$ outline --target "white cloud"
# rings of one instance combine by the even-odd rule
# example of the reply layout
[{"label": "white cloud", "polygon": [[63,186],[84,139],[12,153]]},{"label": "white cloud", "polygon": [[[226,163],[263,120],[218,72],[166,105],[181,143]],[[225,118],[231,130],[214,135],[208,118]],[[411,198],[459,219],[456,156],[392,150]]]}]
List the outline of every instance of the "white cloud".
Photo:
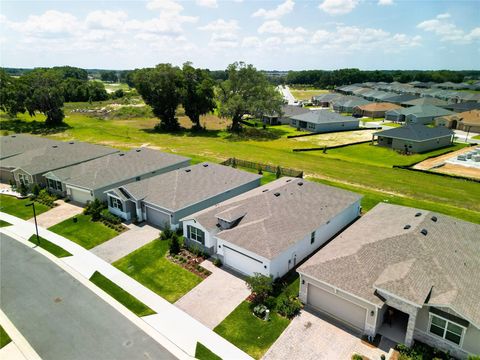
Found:
[{"label": "white cloud", "polygon": [[217,32],[221,31],[230,32],[236,31],[240,29],[239,25],[237,20],[229,20],[227,21],[223,19],[218,19],[216,20],[211,22],[206,25],[199,27],[200,30],[209,31],[213,31]]},{"label": "white cloud", "polygon": [[49,10],[41,15],[31,15],[23,22],[10,22],[5,19],[7,25],[16,31],[37,37],[41,37],[70,36],[79,30],[80,25],[78,19],[73,15],[69,13],[61,12],[54,10]]},{"label": "white cloud", "polygon": [[250,37],[245,37],[242,41],[242,47],[249,48],[259,48],[262,46],[262,42],[261,41],[258,37],[254,36],[248,36]]},{"label": "white cloud", "polygon": [[449,18],[452,16],[448,13],[442,13],[444,14],[440,14],[436,17],[439,19],[444,19]]},{"label": "white cloud", "polygon": [[177,2],[173,0],[150,0],[149,2],[148,0],[146,7],[150,10],[156,10],[158,9],[164,11],[178,13],[182,11],[183,10],[183,6]]},{"label": "white cloud", "polygon": [[267,10],[262,8],[258,10],[254,13],[253,12],[252,17],[262,17],[266,19],[277,19],[289,13],[293,10],[295,3],[294,1],[290,0],[286,0],[285,2],[279,5],[274,9],[270,10]]},{"label": "white cloud", "polygon": [[324,0],[319,6],[320,9],[331,15],[337,15],[346,14],[352,11],[358,4],[359,0]]},{"label": "white cloud", "polygon": [[123,26],[124,21],[129,17],[124,11],[104,11],[98,10],[90,13],[86,16],[85,22],[88,28],[93,29],[118,29]]},{"label": "white cloud", "polygon": [[428,32],[431,32],[439,36],[441,41],[448,42],[453,42],[457,44],[468,44],[480,39],[479,33],[480,29],[479,27],[475,28],[468,32],[468,31],[458,28],[454,22],[450,21],[451,15],[447,13],[443,14],[439,14],[436,18],[424,21],[418,24],[417,27],[418,28]]},{"label": "white cloud", "polygon": [[196,3],[198,6],[212,8],[217,8],[218,6],[217,0],[196,0]]},{"label": "white cloud", "polygon": [[302,27],[298,27],[294,28],[284,26],[277,20],[270,20],[272,21],[267,21],[262,24],[258,29],[258,33],[263,34],[275,34],[292,35],[296,34],[297,35],[303,35],[308,33],[308,31]]},{"label": "white cloud", "polygon": [[381,6],[389,6],[394,4],[394,1],[392,0],[378,0],[378,3],[377,4]]},{"label": "white cloud", "polygon": [[239,45],[239,41],[238,36],[232,33],[213,33],[209,43],[210,48],[233,48],[238,46]]}]

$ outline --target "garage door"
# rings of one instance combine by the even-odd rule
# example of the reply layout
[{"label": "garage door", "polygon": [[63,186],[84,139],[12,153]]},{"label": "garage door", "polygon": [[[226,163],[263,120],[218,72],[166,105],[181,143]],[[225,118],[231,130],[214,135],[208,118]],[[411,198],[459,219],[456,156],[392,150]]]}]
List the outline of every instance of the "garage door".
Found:
[{"label": "garage door", "polygon": [[248,275],[252,275],[256,272],[262,273],[265,271],[264,264],[260,261],[240,252],[229,247],[224,245],[224,264],[244,274]]},{"label": "garage door", "polygon": [[8,184],[9,182],[14,180],[13,175],[14,174],[10,171],[5,169],[0,169],[0,182]]},{"label": "garage door", "polygon": [[88,201],[92,201],[93,200],[93,196],[91,195],[90,191],[80,189],[72,188],[67,188],[70,190],[70,194],[71,200],[82,204],[86,204]]},{"label": "garage door", "polygon": [[307,303],[317,309],[330,315],[355,328],[363,331],[365,327],[366,309],[359,306],[334,294],[330,293],[311,284],[308,284],[308,290]]},{"label": "garage door", "polygon": [[146,207],[146,221],[153,225],[160,228],[165,228],[166,224],[170,225],[170,214],[167,214],[149,207]]}]

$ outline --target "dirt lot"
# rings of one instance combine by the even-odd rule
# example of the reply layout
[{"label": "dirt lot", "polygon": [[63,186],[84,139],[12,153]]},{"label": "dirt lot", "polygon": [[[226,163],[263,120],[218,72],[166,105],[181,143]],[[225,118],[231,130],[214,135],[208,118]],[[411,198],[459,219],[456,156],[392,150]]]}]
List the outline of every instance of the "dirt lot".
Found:
[{"label": "dirt lot", "polygon": [[[225,118],[221,118],[215,115],[210,114],[201,117],[200,122],[202,126],[206,126],[207,129],[212,130],[226,130],[227,126],[231,124],[231,121]],[[178,119],[181,126],[188,129],[192,127],[192,123],[187,116],[179,116]]]},{"label": "dirt lot", "polygon": [[448,164],[448,163],[443,166],[439,168],[434,169],[430,170],[434,172],[449,174],[452,175],[461,176],[478,179],[480,179],[480,169],[476,168],[463,166],[462,165]]},{"label": "dirt lot", "polygon": [[331,146],[340,145],[370,140],[372,139],[372,134],[379,130],[363,130],[359,131],[338,132],[334,133],[322,134],[311,136],[295,138],[293,140],[301,142],[309,142],[319,146]]},{"label": "dirt lot", "polygon": [[444,163],[449,159],[453,157],[455,157],[461,154],[471,151],[471,147],[467,147],[454,152],[448,153],[434,158],[428,159],[422,162],[415,165],[414,168],[416,169],[425,170],[429,170]]}]

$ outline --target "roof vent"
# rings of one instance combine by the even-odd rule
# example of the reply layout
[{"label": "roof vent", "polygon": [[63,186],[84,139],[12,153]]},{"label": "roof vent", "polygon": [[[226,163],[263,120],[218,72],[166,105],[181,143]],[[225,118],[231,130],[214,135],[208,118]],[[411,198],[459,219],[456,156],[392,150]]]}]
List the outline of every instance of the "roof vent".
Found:
[{"label": "roof vent", "polygon": [[208,164],[203,164],[203,167],[208,167]]},{"label": "roof vent", "polygon": [[58,148],[58,146],[57,145],[53,145],[52,148]]},{"label": "roof vent", "polygon": [[264,193],[268,191],[270,190],[267,189],[262,190],[263,194]]},{"label": "roof vent", "polygon": [[415,214],[415,217],[418,217],[422,215],[422,214],[423,213],[419,212]]},{"label": "roof vent", "polygon": [[16,135],[13,135],[10,137],[15,138],[16,138]]},{"label": "roof vent", "polygon": [[125,154],[124,153],[120,153],[119,156],[124,156]]},{"label": "roof vent", "polygon": [[432,216],[431,220],[434,222],[437,222],[438,218],[436,216]]},{"label": "roof vent", "polygon": [[70,142],[68,143],[70,144],[74,144],[74,142],[72,141]]},{"label": "roof vent", "polygon": [[141,152],[141,149],[136,149],[136,152]]},{"label": "roof vent", "polygon": [[190,170],[192,169],[186,169],[185,172],[187,172],[187,173],[192,171]]},{"label": "roof vent", "polygon": [[303,184],[303,182],[298,182],[298,186],[302,186]]},{"label": "roof vent", "polygon": [[429,232],[425,229],[422,229],[421,231],[421,235],[422,233],[425,237],[428,233]]},{"label": "roof vent", "polygon": [[408,224],[404,226],[405,231],[406,229],[410,229],[411,227],[412,226]]},{"label": "roof vent", "polygon": [[281,196],[280,195],[280,194],[281,193],[277,192],[273,194],[277,197]]},{"label": "roof vent", "polygon": [[291,180],[292,179],[287,179],[286,182],[290,182]]}]

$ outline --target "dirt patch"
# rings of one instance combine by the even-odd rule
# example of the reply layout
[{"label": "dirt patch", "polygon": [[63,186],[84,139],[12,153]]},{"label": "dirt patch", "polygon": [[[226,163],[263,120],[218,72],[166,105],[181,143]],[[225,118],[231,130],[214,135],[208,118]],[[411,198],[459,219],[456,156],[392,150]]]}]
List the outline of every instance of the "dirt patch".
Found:
[{"label": "dirt patch", "polygon": [[301,142],[307,142],[315,144],[319,146],[331,146],[340,145],[358,142],[363,141],[367,141],[372,139],[372,134],[379,130],[362,130],[360,131],[353,131],[322,134],[311,136],[302,137],[294,138],[293,140]]},{"label": "dirt patch", "polygon": [[431,171],[441,173],[452,175],[467,177],[476,179],[480,179],[480,170],[479,168],[467,167],[465,166],[446,163],[446,164],[438,168],[432,169],[431,170]]},{"label": "dirt patch", "polygon": [[[217,116],[212,114],[201,116],[200,120],[200,124],[208,130],[224,130],[231,124],[231,120],[225,118],[221,118]],[[193,124],[187,116],[179,116],[178,119],[181,127],[186,129],[190,129]]]},{"label": "dirt patch", "polygon": [[472,150],[472,148],[470,147],[465,147],[465,148],[452,152],[433,158],[427,159],[417,164],[412,168],[416,169],[425,170],[429,170],[440,165],[445,163],[448,159],[455,157],[461,154],[466,153]]}]

